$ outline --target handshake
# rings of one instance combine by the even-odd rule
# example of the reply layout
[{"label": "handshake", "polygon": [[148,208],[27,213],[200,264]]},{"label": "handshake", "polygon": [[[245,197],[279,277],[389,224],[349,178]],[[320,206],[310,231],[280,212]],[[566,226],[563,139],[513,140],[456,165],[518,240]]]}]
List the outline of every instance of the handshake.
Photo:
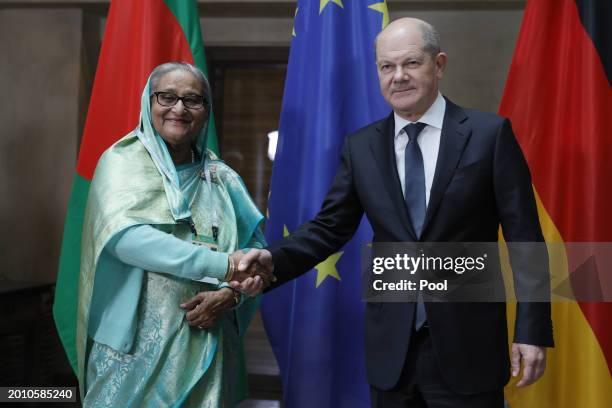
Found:
[{"label": "handshake", "polygon": [[228,271],[225,279],[231,287],[250,296],[254,296],[260,293],[266,288],[276,281],[276,277],[273,274],[274,268],[271,253],[264,249],[248,249],[245,253],[241,250],[232,253],[229,257]]}]

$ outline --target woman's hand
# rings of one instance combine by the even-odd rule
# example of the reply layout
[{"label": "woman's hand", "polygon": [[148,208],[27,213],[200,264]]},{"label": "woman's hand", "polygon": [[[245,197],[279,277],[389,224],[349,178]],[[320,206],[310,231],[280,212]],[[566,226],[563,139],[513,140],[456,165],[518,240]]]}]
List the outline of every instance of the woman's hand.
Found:
[{"label": "woman's hand", "polygon": [[230,288],[223,288],[219,290],[202,292],[180,305],[181,308],[189,311],[186,315],[186,319],[189,325],[193,327],[197,327],[201,329],[207,329],[213,326],[218,316],[223,312],[232,308],[235,304],[233,290]]}]

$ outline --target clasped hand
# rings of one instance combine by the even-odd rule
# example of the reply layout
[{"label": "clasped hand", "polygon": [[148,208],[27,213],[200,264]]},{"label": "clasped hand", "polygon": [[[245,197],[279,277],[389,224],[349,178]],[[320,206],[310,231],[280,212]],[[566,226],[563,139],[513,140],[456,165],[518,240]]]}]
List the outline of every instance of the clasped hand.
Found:
[{"label": "clasped hand", "polygon": [[237,251],[230,255],[236,266],[235,271],[228,279],[229,285],[233,288],[249,295],[254,296],[260,293],[272,283],[276,281],[276,277],[273,275],[274,267],[272,261],[272,257],[269,251],[262,249],[249,249],[246,253],[242,251]]}]

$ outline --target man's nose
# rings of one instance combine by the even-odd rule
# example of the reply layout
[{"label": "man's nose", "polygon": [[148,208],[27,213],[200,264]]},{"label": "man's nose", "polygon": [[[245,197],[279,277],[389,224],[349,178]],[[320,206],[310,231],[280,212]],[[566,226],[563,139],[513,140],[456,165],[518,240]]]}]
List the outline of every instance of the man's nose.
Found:
[{"label": "man's nose", "polygon": [[393,81],[395,82],[399,82],[404,81],[408,79],[408,74],[406,70],[400,65],[398,65],[395,69],[395,71],[393,77]]}]

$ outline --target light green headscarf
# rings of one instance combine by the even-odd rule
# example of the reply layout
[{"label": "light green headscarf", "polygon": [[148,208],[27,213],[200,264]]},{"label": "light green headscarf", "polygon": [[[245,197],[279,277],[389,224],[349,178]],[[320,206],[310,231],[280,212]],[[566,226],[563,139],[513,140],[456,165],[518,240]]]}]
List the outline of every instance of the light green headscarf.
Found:
[{"label": "light green headscarf", "polygon": [[[141,96],[141,112],[140,125],[135,131],[138,137],[150,155],[162,178],[171,213],[175,221],[191,219],[191,213],[189,204],[190,198],[184,196],[179,185],[179,180],[177,172],[165,142],[152,125],[151,108],[151,97],[152,93],[151,84],[152,74],[149,78]],[[197,151],[197,156],[200,160],[199,165],[204,169],[207,164],[206,146],[209,120],[212,114],[211,103],[206,107],[208,114],[205,123],[195,139],[193,146]],[[194,172],[188,180],[184,182],[184,191],[189,191],[189,185],[199,181],[199,174]],[[211,93],[210,86],[207,80],[203,78],[204,95],[209,101]]]}]

